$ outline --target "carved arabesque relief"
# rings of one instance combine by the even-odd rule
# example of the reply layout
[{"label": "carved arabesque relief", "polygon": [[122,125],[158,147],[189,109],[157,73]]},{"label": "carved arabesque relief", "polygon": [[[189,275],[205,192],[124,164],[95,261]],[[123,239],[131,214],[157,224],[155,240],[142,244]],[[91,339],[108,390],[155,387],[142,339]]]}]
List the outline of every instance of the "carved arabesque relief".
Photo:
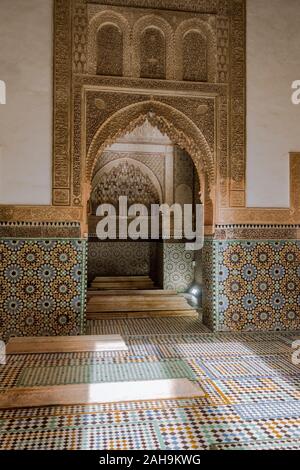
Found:
[{"label": "carved arabesque relief", "polygon": [[[102,10],[91,16],[88,28],[88,73],[95,74],[97,70],[96,63],[101,59],[97,45],[97,36],[102,28],[114,27],[119,30],[122,37],[122,47],[118,45],[119,49],[123,49],[123,76],[174,80],[208,81],[212,83],[216,81],[217,38],[214,30],[215,22],[213,16],[204,19],[194,18],[182,21],[174,27],[171,22],[156,14],[149,14],[142,16],[132,24],[131,17],[125,18],[124,12]],[[103,66],[102,75],[120,75],[118,66],[115,71]],[[116,45],[110,40],[110,48],[112,56],[111,67],[113,69]],[[189,48],[184,46],[190,35],[192,36]],[[103,47],[107,41],[103,37]],[[194,70],[198,65],[201,71]],[[99,74],[102,68],[98,67]]]},{"label": "carved arabesque relief", "polygon": [[[203,181],[207,192],[211,191],[212,200],[217,193],[219,208],[244,207],[245,175],[245,0],[206,0],[198,1],[156,0],[146,10],[144,0],[94,0],[92,4],[85,0],[55,0],[55,16],[56,38],[55,59],[56,67],[55,80],[55,115],[53,204],[83,206],[83,213],[86,200],[86,185],[91,182],[90,163],[91,152],[96,156],[103,151],[103,146],[113,141],[118,134],[146,119],[147,110],[142,109],[131,117],[130,106],[135,105],[140,106],[141,99],[170,107],[168,112],[155,111],[157,124],[172,137],[172,141],[188,151],[192,156]],[[97,61],[96,40],[98,29],[105,24],[114,24],[122,31],[123,47],[123,77],[110,77],[96,74]],[[140,36],[148,28],[161,32],[165,40],[165,80],[150,78],[139,78],[141,70],[141,57]],[[188,49],[188,41],[195,33],[201,46],[202,58],[193,71],[188,71],[189,61],[180,49]],[[99,93],[95,96],[102,105],[92,111],[92,118],[87,118],[85,113],[87,96],[92,95],[93,88]],[[106,101],[106,93],[110,86],[114,91]],[[72,51],[73,75],[69,59]],[[161,98],[161,91],[166,91],[165,98]],[[192,56],[189,63],[197,63]],[[211,125],[213,112],[215,126]],[[181,94],[176,106],[177,94]],[[193,98],[184,98],[185,93]],[[206,146],[200,136],[206,141]]]},{"label": "carved arabesque relief", "polygon": [[[204,82],[208,81],[207,61],[207,43],[206,39],[199,31],[195,30],[190,30],[184,35],[183,40],[183,48],[182,46],[183,54],[183,80],[198,81]],[[189,52],[191,56],[197,59],[192,61],[190,59]]]},{"label": "carved arabesque relief", "polygon": [[97,53],[97,74],[102,75],[123,76],[123,33],[115,24],[106,23],[100,27],[97,33],[97,43],[96,47]]},{"label": "carved arabesque relief", "polygon": [[163,33],[160,29],[151,26],[146,28],[143,32],[140,38],[140,76],[143,78],[149,78],[166,79],[166,43],[165,38]]}]

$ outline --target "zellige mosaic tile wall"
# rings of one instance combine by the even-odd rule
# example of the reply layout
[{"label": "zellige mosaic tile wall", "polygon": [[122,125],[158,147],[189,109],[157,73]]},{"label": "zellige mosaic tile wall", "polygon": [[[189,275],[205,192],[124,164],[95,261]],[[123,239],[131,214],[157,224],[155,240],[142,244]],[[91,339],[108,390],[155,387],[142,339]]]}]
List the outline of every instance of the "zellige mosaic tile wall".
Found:
[{"label": "zellige mosaic tile wall", "polygon": [[300,241],[269,241],[265,240],[245,241],[232,240],[228,241],[206,240],[204,252],[205,291],[204,310],[204,322],[216,331],[295,330],[300,328]]},{"label": "zellige mosaic tile wall", "polygon": [[0,339],[7,341],[10,336],[76,335],[84,333],[84,320],[86,289],[86,241],[79,239],[0,239]]},{"label": "zellige mosaic tile wall", "polygon": [[165,242],[163,245],[163,262],[164,278],[163,285],[165,290],[175,290],[179,292],[183,292],[193,283],[194,275],[194,266],[193,268],[194,253],[185,249],[185,243],[175,243]]}]

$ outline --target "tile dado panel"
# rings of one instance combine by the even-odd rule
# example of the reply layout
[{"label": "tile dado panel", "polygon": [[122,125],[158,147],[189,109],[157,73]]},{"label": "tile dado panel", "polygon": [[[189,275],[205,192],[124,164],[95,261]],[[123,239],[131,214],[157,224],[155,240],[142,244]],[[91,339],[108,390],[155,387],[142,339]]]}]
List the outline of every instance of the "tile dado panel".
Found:
[{"label": "tile dado panel", "polygon": [[0,339],[7,341],[10,336],[76,335],[84,333],[84,320],[86,289],[86,241],[79,239],[0,239]]},{"label": "tile dado panel", "polygon": [[90,241],[88,244],[88,281],[90,282],[97,276],[139,276],[150,275],[152,267],[151,260],[153,256],[152,251],[152,247],[153,243],[149,242],[117,241],[94,242]]},{"label": "tile dado panel", "polygon": [[183,292],[193,283],[194,277],[194,268],[193,264],[194,258],[194,252],[185,250],[185,243],[171,243],[165,242],[163,245],[163,286],[165,290],[175,290],[179,292]]},{"label": "tile dado panel", "polygon": [[300,241],[270,241],[266,240],[254,241],[239,241],[235,240],[225,241],[208,240],[205,244],[204,253],[204,322],[216,331],[230,331],[279,330],[295,330],[300,328]]}]

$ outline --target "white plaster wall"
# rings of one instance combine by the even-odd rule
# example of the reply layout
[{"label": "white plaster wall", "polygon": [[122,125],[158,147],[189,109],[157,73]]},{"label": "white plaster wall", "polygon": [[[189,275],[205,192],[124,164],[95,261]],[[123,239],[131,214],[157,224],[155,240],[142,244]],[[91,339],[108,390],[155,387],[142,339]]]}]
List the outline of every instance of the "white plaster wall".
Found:
[{"label": "white plaster wall", "polygon": [[289,206],[289,164],[288,155],[290,151],[300,151],[300,106],[293,105],[291,101],[291,85],[294,80],[300,80],[300,0],[247,0],[247,146],[247,202],[248,206],[269,207],[284,207]]},{"label": "white plaster wall", "polygon": [[[49,204],[51,200],[52,111],[52,0],[0,0],[0,79],[5,80],[7,85],[7,105],[0,105],[0,204]],[[291,83],[300,77],[300,0],[248,0],[247,25],[247,140],[247,202],[249,206],[284,207],[289,205],[289,176],[288,151],[300,151],[300,107],[291,104]]]},{"label": "white plaster wall", "polygon": [[7,104],[0,107],[0,204],[51,204],[51,168],[52,140],[52,0],[0,0],[0,79],[6,81],[7,91]]}]

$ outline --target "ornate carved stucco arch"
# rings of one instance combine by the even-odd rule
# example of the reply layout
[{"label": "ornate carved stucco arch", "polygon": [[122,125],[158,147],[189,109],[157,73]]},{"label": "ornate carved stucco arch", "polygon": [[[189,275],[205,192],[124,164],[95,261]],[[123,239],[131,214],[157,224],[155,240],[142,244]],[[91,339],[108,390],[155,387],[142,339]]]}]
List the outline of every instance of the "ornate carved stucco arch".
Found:
[{"label": "ornate carved stucco arch", "polygon": [[176,144],[188,152],[193,160],[198,171],[206,175],[209,186],[212,187],[215,182],[215,176],[214,159],[208,144],[203,134],[193,121],[180,111],[164,103],[152,100],[149,100],[131,105],[121,109],[111,116],[98,130],[93,138],[87,154],[86,171],[87,180],[90,181],[97,160],[106,148],[114,143],[116,139],[140,126],[147,120],[170,138],[174,144]]},{"label": "ornate carved stucco arch", "polygon": [[176,62],[175,71],[175,76],[176,80],[183,80],[183,40],[185,35],[191,31],[198,31],[206,39],[207,43],[208,63],[207,61],[208,69],[208,82],[213,83],[216,81],[217,65],[217,43],[216,36],[210,24],[197,18],[192,18],[194,19],[187,20],[181,23],[178,27],[175,33]]},{"label": "ornate carved stucco arch", "polygon": [[130,76],[131,70],[130,40],[131,34],[131,30],[128,22],[121,14],[111,11],[104,11],[95,15],[91,20],[88,27],[88,46],[87,57],[88,55],[87,65],[88,73],[95,75],[97,68],[97,34],[100,28],[106,24],[111,24],[117,27],[122,31],[123,39],[123,76]]},{"label": "ornate carved stucco arch", "polygon": [[182,112],[166,104],[153,100],[147,100],[123,108],[114,114],[99,128],[94,137],[87,153],[86,164],[86,184],[85,191],[87,200],[90,192],[90,186],[94,168],[98,159],[105,149],[117,140],[116,139],[140,126],[147,120],[164,134],[168,135],[172,142],[188,152],[194,163],[199,177],[201,192],[209,213],[209,217],[206,217],[206,225],[213,225],[215,205],[214,207],[215,197],[214,193],[215,183],[215,166],[214,159],[208,144],[204,136],[198,127]]},{"label": "ornate carved stucco arch", "polygon": [[160,30],[164,35],[166,43],[166,79],[170,80],[174,79],[174,71],[175,49],[175,41],[173,29],[167,21],[160,17],[155,15],[146,15],[139,19],[135,24],[133,28],[132,37],[132,77],[140,77],[141,62],[140,49],[140,39],[143,32],[150,27],[154,27]]}]

